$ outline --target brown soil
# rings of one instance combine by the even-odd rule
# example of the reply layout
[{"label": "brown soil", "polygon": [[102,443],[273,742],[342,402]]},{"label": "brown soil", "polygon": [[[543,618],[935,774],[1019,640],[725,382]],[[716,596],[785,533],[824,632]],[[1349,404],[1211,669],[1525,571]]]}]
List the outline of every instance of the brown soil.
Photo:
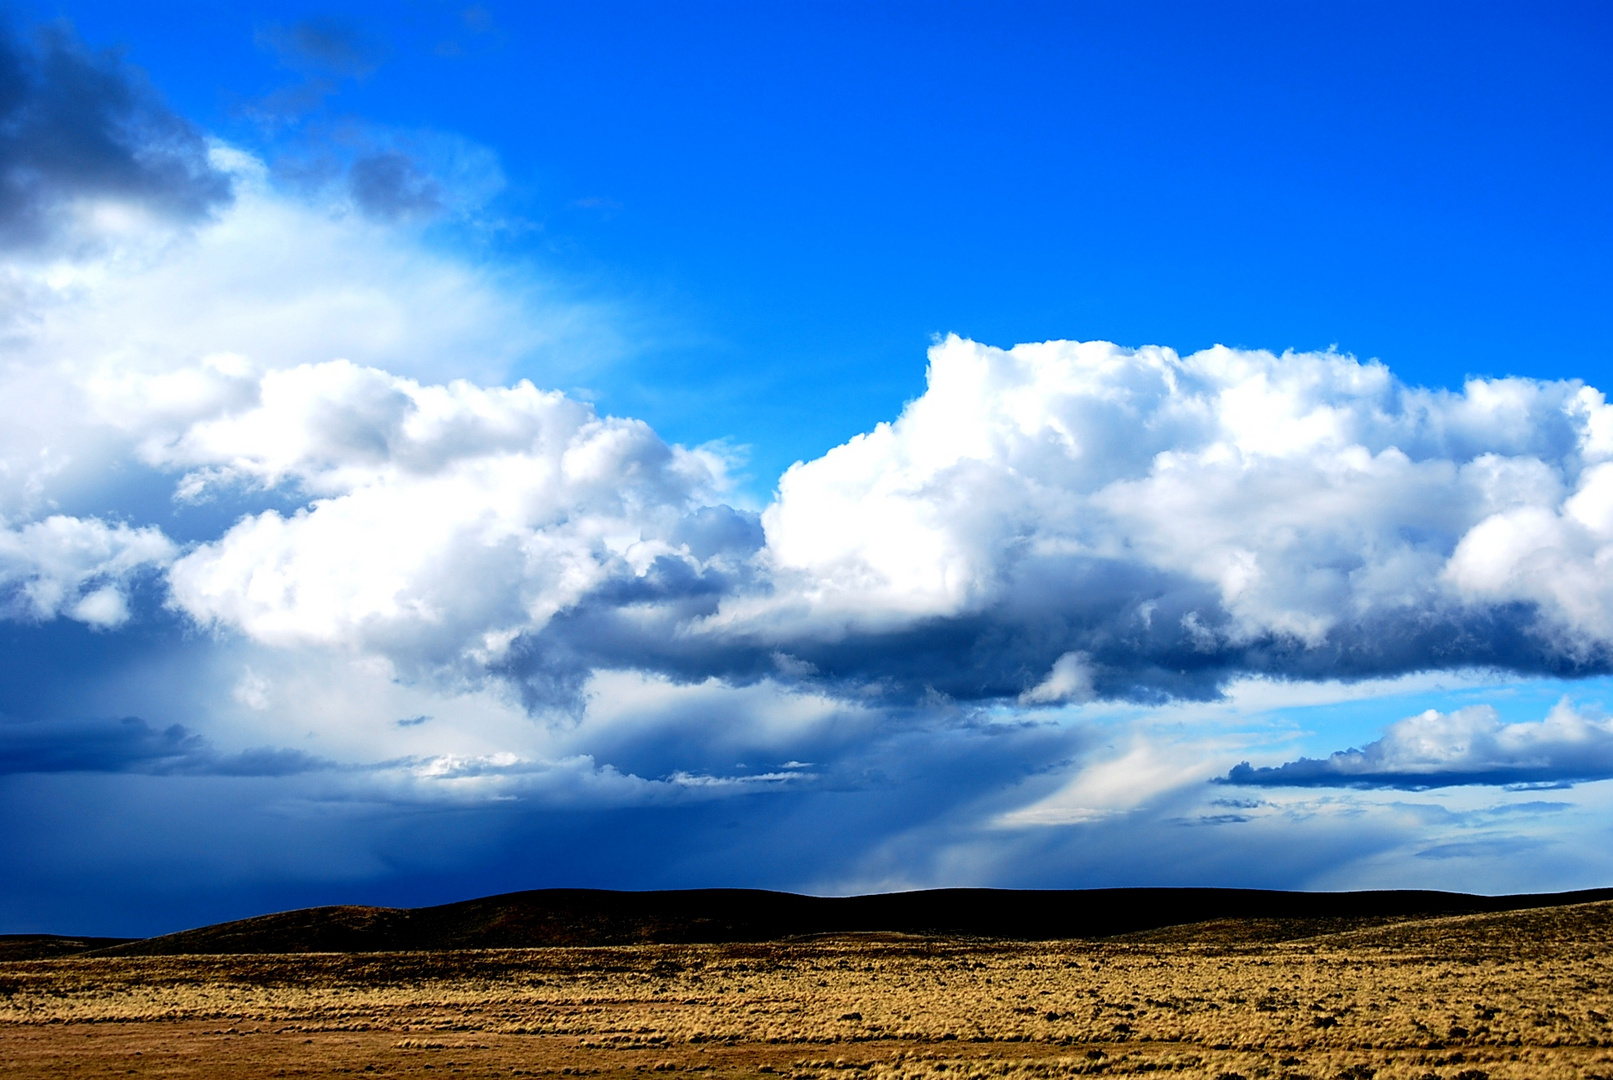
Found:
[{"label": "brown soil", "polygon": [[1087,1075],[1401,1080],[1613,1077],[1613,902],[1503,914],[1346,926],[1227,922],[1102,942],[971,942],[882,935],[743,945],[663,945],[429,953],[79,958],[0,963],[0,1074],[9,1077],[548,1076],[634,1077],[643,1072],[808,1080],[1029,1080]]}]

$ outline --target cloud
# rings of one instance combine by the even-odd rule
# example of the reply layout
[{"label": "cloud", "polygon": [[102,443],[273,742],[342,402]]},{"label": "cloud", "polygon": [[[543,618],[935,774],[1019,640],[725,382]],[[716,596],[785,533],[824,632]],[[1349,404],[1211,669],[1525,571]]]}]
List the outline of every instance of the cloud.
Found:
[{"label": "cloud", "polygon": [[517,220],[484,214],[490,204],[507,186],[498,155],[488,148],[457,135],[429,129],[406,129],[369,125],[345,125],[336,136],[315,128],[273,160],[273,174],[281,185],[309,199],[354,212],[374,222],[391,225],[419,225],[448,219],[485,233],[527,228]]},{"label": "cloud", "polygon": [[410,157],[397,151],[384,151],[356,158],[349,169],[349,186],[355,204],[370,217],[385,221],[433,216],[443,208],[443,194],[435,179],[422,173]]},{"label": "cloud", "polygon": [[952,337],[931,349],[928,389],[895,420],[788,471],[763,519],[770,591],[729,597],[701,629],[714,640],[763,643],[814,665],[826,680],[882,685],[913,700],[932,690],[957,698],[1037,698],[1071,679],[1076,655],[1096,697],[1208,697],[1241,672],[1299,679],[1368,677],[1439,668],[1493,666],[1519,672],[1581,674],[1608,670],[1613,642],[1613,593],[1598,569],[1612,554],[1613,415],[1600,392],[1574,381],[1472,380],[1459,392],[1406,387],[1384,365],[1330,353],[1277,355],[1219,347],[1184,357],[1164,348],[1129,349],[1101,342],[1050,342],[1001,350]]},{"label": "cloud", "polygon": [[127,593],[137,577],[169,565],[178,550],[156,527],[137,528],[90,519],[55,515],[12,529],[0,528],[0,616],[26,620],[47,620],[63,615],[102,629],[118,627],[129,619]]},{"label": "cloud", "polygon": [[[451,134],[301,116],[377,63],[379,50],[347,24],[312,22],[265,30],[262,40],[306,81],[259,105],[277,114],[262,156],[202,137],[167,113],[127,66],[58,37],[12,47],[22,86],[1,159],[31,185],[0,260],[0,673],[7,719],[0,726],[1,919],[28,905],[58,920],[62,901],[123,907],[131,893],[85,886],[117,876],[166,920],[330,901],[333,884],[415,902],[549,884],[643,887],[736,884],[837,891],[918,885],[1223,884],[1354,887],[1374,866],[1385,884],[1437,884],[1455,857],[1505,887],[1543,867],[1566,885],[1604,876],[1605,784],[1565,793],[1572,804],[1461,807],[1531,796],[1470,786],[1564,784],[1607,773],[1607,720],[1572,709],[1531,726],[1459,711],[1326,760],[1253,769],[1256,800],[1207,782],[1269,738],[1282,706],[1438,693],[1436,671],[1591,674],[1609,669],[1613,600],[1599,573],[1613,542],[1613,411],[1582,383],[1479,379],[1451,392],[1405,386],[1385,366],[1331,353],[1195,352],[1061,340],[1002,349],[951,337],[931,349],[927,390],[896,417],[787,471],[765,507],[735,499],[722,446],[688,447],[552,387],[611,382],[601,369],[626,350],[612,309],[569,299],[537,269],[487,259],[503,177],[494,152]],[[118,168],[55,161],[58,128],[126,159]],[[199,912],[240,881],[234,911]],[[1534,844],[1546,833],[1593,838],[1582,844]]]},{"label": "cloud", "polygon": [[466,376],[497,384],[519,364],[565,379],[577,366],[608,362],[619,346],[597,307],[561,300],[531,271],[475,267],[422,245],[395,229],[276,191],[256,158],[216,147],[212,159],[231,176],[239,197],[214,218],[177,230],[159,222],[101,228],[96,243],[47,262],[9,248],[0,254],[0,512],[13,526],[57,512],[80,518],[106,518],[111,508],[134,525],[171,525],[174,483],[165,454],[192,426],[250,407],[267,373],[344,358],[353,363],[440,383]]},{"label": "cloud", "polygon": [[336,360],[264,375],[254,407],[196,424],[151,455],[159,463],[198,469],[180,486],[194,495],[226,484],[289,485],[315,499],[289,517],[274,509],[242,519],[221,537],[182,556],[168,572],[174,604],[205,625],[228,625],[272,645],[321,644],[373,649],[415,671],[464,662],[484,666],[501,662],[512,640],[612,582],[637,582],[662,562],[698,576],[720,551],[702,559],[680,536],[680,526],[718,495],[723,464],[713,456],[666,445],[643,423],[599,417],[586,405],[524,383],[490,390],[463,383],[428,385]]},{"label": "cloud", "polygon": [[[1528,673],[1583,674],[1607,670],[1613,639],[1613,596],[1602,596],[1594,567],[1613,547],[1613,525],[1592,512],[1613,476],[1613,414],[1598,391],[1573,382],[1474,380],[1458,393],[1404,387],[1383,366],[1333,354],[1276,355],[1217,348],[1183,358],[1167,350],[1062,341],[1001,351],[953,338],[931,350],[930,388],[896,420],[787,472],[759,523],[723,505],[722,460],[664,443],[640,422],[596,417],[586,405],[525,385],[426,384],[336,361],[261,375],[247,408],[229,408],[145,449],[153,465],[189,470],[179,489],[192,496],[233,484],[294,490],[312,499],[301,511],[256,513],[179,560],[170,572],[174,603],[205,624],[237,627],[266,643],[329,642],[377,652],[413,672],[444,668],[510,680],[533,708],[577,709],[592,672],[637,670],[741,684],[777,674],[838,694],[897,702],[1006,700],[1030,707],[1107,699],[1209,698],[1245,674],[1294,679],[1356,679],[1480,665]],[[1580,544],[1510,578],[1495,571],[1526,549],[1490,537],[1528,509]]]},{"label": "cloud", "polygon": [[142,76],[112,52],[90,53],[64,24],[47,24],[36,29],[28,40],[18,37],[9,26],[0,25],[0,238],[10,247],[39,245],[63,232],[85,215],[107,218],[134,211],[180,220],[196,220],[228,203],[232,195],[229,177],[210,163],[204,138],[190,123],[168,110]]},{"label": "cloud", "polygon": [[[443,134],[368,129],[301,187],[242,150],[214,143],[204,159],[232,199],[73,219],[79,246],[0,253],[0,596],[7,635],[30,633],[91,659],[49,667],[60,687],[12,695],[19,713],[55,718],[0,724],[0,763],[11,791],[75,776],[171,782],[266,776],[318,805],[444,808],[534,836],[544,816],[661,811],[682,822],[684,885],[719,868],[712,838],[740,828],[764,864],[811,832],[813,870],[774,867],[773,884],[1030,879],[1040,850],[1071,864],[1073,837],[1100,837],[1111,856],[1143,831],[1160,850],[1187,851],[1186,832],[1266,834],[1282,808],[1204,806],[1205,782],[1245,744],[1082,719],[1133,702],[1215,698],[1229,687],[1366,680],[1473,667],[1580,675],[1608,669],[1613,605],[1597,574],[1613,543],[1613,409],[1580,383],[1479,379],[1454,392],[1405,387],[1383,365],[1342,356],[1046,342],[1003,350],[951,337],[931,349],[928,389],[891,421],[790,469],[761,510],[733,505],[723,449],[673,445],[648,425],[555,391],[616,346],[596,310],[555,300],[533,273],[487,270],[437,243],[479,215],[503,179],[487,150]],[[1482,775],[1499,784],[1565,782],[1604,766],[1605,721],[1576,713],[1537,737],[1507,725],[1422,761],[1394,742],[1250,773],[1261,784],[1429,786]],[[337,39],[285,32],[275,45],[308,71],[351,75],[368,62]],[[710,807],[748,801],[759,824]],[[70,719],[131,713],[184,723]]]},{"label": "cloud", "polygon": [[1079,652],[1070,652],[1063,655],[1055,661],[1047,678],[1043,682],[1019,695],[1019,703],[1023,705],[1041,705],[1089,701],[1093,696],[1092,673],[1087,655]]},{"label": "cloud", "polygon": [[0,720],[0,775],[73,772],[246,777],[283,776],[331,768],[331,763],[294,750],[260,747],[229,754],[218,752],[207,739],[178,723],[159,730],[138,717],[118,720]]},{"label": "cloud", "polygon": [[374,776],[370,790],[401,802],[473,804],[517,800],[554,807],[595,810],[627,806],[683,804],[738,797],[812,783],[816,775],[793,770],[758,773],[717,775],[676,770],[656,778],[642,777],[596,761],[589,754],[557,760],[530,759],[508,752],[483,755],[445,754],[383,762],[361,770]]},{"label": "cloud", "polygon": [[[298,73],[302,77],[292,85],[281,86],[257,98],[236,103],[239,113],[255,121],[264,135],[271,139],[289,129],[295,130],[336,94],[345,80],[364,80],[379,67],[387,52],[383,43],[352,22],[328,17],[303,20],[289,24],[272,24],[258,28],[254,37],[259,48],[274,55],[282,66]],[[306,169],[307,162],[276,162],[282,175]],[[356,118],[348,116],[337,123],[349,135],[356,125]],[[344,141],[339,135],[332,144]]]},{"label": "cloud", "polygon": [[1613,718],[1579,712],[1565,698],[1539,722],[1503,723],[1493,706],[1479,705],[1444,713],[1432,709],[1390,725],[1383,737],[1359,749],[1340,750],[1323,759],[1303,758],[1274,767],[1252,767],[1246,762],[1235,767],[1219,783],[1267,787],[1377,787],[1415,790],[1460,785],[1560,785],[1613,778]]},{"label": "cloud", "polygon": [[374,71],[384,54],[384,48],[354,23],[329,17],[305,19],[288,25],[275,24],[260,29],[256,35],[259,46],[272,52],[287,66],[300,71],[312,71],[347,77],[362,77]]},{"label": "cloud", "polygon": [[[358,212],[373,220],[388,223],[425,222],[445,216],[473,222],[507,185],[497,154],[486,147],[454,134],[426,129],[400,129],[371,126],[358,131],[343,132],[339,157],[348,158],[345,192]],[[496,225],[480,221],[480,228],[504,228],[509,224],[501,219]]]},{"label": "cloud", "polygon": [[1521,854],[1546,846],[1550,842],[1539,838],[1509,837],[1498,837],[1435,845],[1416,852],[1414,857],[1423,859],[1436,860],[1485,858],[1492,859],[1516,858]]},{"label": "cloud", "polygon": [[[507,681],[534,710],[578,711],[593,673],[623,669],[744,684],[776,676],[852,699],[1011,701],[1023,706],[1214,697],[1241,676],[1345,680],[1471,667],[1571,675],[1607,671],[1613,641],[1613,603],[1595,569],[1613,548],[1613,520],[1596,509],[1613,490],[1613,414],[1598,391],[1574,382],[1475,379],[1459,392],[1410,389],[1382,366],[1330,353],[1282,355],[1217,348],[1183,358],[1168,350],[1060,341],[1002,351],[952,337],[931,350],[930,388],[894,421],[787,472],[761,518],[726,506],[725,460],[716,452],[669,445],[641,421],[599,416],[588,405],[524,382],[504,386],[408,377],[378,363],[306,359],[314,338],[263,363],[235,352],[119,347],[67,380],[64,427],[81,426],[77,448],[107,442],[102,461],[134,458],[182,502],[241,506],[233,524],[172,557],[169,603],[202,625],[236,630],[273,647],[335,646],[383,657],[405,675]],[[20,418],[13,475],[46,490],[54,482]],[[240,206],[214,229],[298,212],[246,187]],[[402,280],[458,289],[485,306],[488,295],[429,264]],[[121,619],[110,593],[83,615]],[[355,226],[328,223],[331,241]]]}]

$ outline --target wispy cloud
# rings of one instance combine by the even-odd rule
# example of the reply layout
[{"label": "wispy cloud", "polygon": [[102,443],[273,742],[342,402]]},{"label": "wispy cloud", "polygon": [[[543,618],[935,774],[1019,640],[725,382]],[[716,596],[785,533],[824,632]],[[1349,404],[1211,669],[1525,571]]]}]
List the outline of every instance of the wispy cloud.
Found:
[{"label": "wispy cloud", "polygon": [[282,63],[296,70],[317,72],[347,77],[362,77],[373,72],[385,55],[385,46],[357,23],[337,18],[323,17],[300,20],[287,24],[271,24],[258,29],[256,36],[259,45],[277,56]]},{"label": "wispy cloud", "polygon": [[141,719],[132,717],[118,720],[64,720],[0,721],[0,775],[71,772],[240,777],[276,777],[330,769],[334,764],[299,751],[261,746],[231,753],[219,752],[207,738],[178,724],[156,729]]}]

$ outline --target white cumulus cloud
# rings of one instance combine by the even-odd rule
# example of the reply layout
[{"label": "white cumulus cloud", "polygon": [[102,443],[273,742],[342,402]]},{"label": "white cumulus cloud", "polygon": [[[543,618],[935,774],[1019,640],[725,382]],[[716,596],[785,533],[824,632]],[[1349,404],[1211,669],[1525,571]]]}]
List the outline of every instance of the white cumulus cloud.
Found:
[{"label": "white cumulus cloud", "polygon": [[1391,724],[1382,737],[1359,749],[1340,750],[1323,759],[1303,758],[1274,767],[1252,768],[1246,763],[1234,768],[1226,779],[1227,783],[1256,786],[1370,786],[1415,788],[1467,784],[1560,783],[1613,778],[1613,719],[1577,709],[1565,698],[1540,721],[1504,723],[1492,705],[1475,705],[1447,713],[1432,709]]},{"label": "white cumulus cloud", "polygon": [[526,270],[486,268],[430,249],[409,233],[275,191],[257,159],[227,147],[214,147],[211,162],[233,184],[234,200],[206,219],[175,222],[107,213],[86,217],[80,243],[66,251],[11,250],[0,255],[0,395],[7,404],[0,430],[0,513],[34,515],[105,481],[106,469],[133,459],[163,462],[173,440],[199,422],[243,407],[260,388],[261,374],[342,359],[440,383],[464,376],[492,384],[507,379],[515,366],[540,359],[571,375],[616,347],[597,312],[581,303],[558,301]]},{"label": "white cumulus cloud", "polygon": [[319,497],[293,514],[270,510],[242,519],[222,536],[187,553],[170,571],[173,602],[202,623],[230,625],[268,643],[352,645],[427,664],[496,660],[515,634],[542,624],[614,574],[634,577],[660,558],[691,558],[672,537],[681,519],[718,496],[723,463],[712,455],[667,445],[641,422],[598,417],[589,406],[525,383],[484,389],[465,382],[431,385],[338,361],[264,375],[254,407],[196,424],[161,452],[164,461],[199,470],[186,482],[192,490],[234,481],[269,486],[288,484]]},{"label": "white cumulus cloud", "polygon": [[[335,647],[384,658],[405,674],[440,670],[518,682],[530,699],[571,701],[595,672],[635,670],[680,681],[785,679],[857,699],[1000,700],[1041,707],[1108,698],[1207,697],[1241,674],[1345,680],[1472,665],[1552,673],[1607,671],[1613,655],[1613,413],[1598,390],[1574,381],[1472,380],[1458,391],[1407,387],[1385,365],[1333,353],[1278,354],[1218,347],[1182,357],[1169,349],[1059,340],[1003,350],[952,337],[931,349],[928,389],[892,421],[787,471],[762,519],[727,506],[721,457],[668,444],[648,426],[511,377],[512,367],[592,318],[584,309],[547,306],[536,288],[431,251],[413,234],[275,191],[254,158],[217,146],[211,159],[235,194],[207,218],[102,224],[93,244],[1,259],[0,507],[11,527],[7,594],[13,613],[115,626],[131,618],[129,574],[166,566],[170,607],[272,647]],[[27,536],[59,519],[102,538],[54,556]],[[193,525],[180,544],[161,532],[181,512]]]},{"label": "white cumulus cloud", "polygon": [[[1407,387],[1383,365],[1333,353],[1280,355],[1218,347],[1184,357],[1164,348],[1129,349],[1102,342],[1048,342],[1003,350],[952,337],[931,349],[928,389],[895,420],[788,471],[763,519],[775,593],[731,599],[712,626],[771,639],[801,660],[832,668],[802,643],[907,638],[931,641],[949,625],[968,639],[981,692],[1051,701],[1078,683],[1070,657],[1078,655],[1100,695],[1144,680],[1164,689],[1200,668],[1224,665],[1293,676],[1354,675],[1470,663],[1523,667],[1605,666],[1613,640],[1613,463],[1613,413],[1600,392],[1575,381],[1472,380],[1458,392]],[[988,639],[1003,655],[983,662],[978,645]]]},{"label": "white cumulus cloud", "polygon": [[57,515],[12,528],[0,528],[0,612],[14,619],[46,620],[63,615],[102,629],[116,627],[129,619],[126,591],[135,575],[168,565],[177,553],[174,546],[158,529]]}]

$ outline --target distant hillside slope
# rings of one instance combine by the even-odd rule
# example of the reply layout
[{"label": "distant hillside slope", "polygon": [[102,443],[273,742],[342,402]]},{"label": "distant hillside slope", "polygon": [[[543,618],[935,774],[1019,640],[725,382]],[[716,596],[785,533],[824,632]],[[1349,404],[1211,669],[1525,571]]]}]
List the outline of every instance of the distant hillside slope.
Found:
[{"label": "distant hillside slope", "polygon": [[0,935],[0,962],[47,959],[78,954],[128,942],[134,939],[103,937],[76,937],[41,934],[17,934],[13,935]]},{"label": "distant hillside slope", "polygon": [[1208,888],[1131,888],[1053,891],[950,889],[832,898],[753,890],[725,889],[647,892],[559,889],[520,892],[426,908],[321,907],[261,916],[93,950],[96,955],[147,955],[397,951],[759,941],[831,933],[874,932],[1018,939],[1098,938],[1214,920],[1275,919],[1320,920],[1401,918],[1498,912],[1613,899],[1613,889],[1554,894],[1490,897],[1429,891],[1310,893]]}]

